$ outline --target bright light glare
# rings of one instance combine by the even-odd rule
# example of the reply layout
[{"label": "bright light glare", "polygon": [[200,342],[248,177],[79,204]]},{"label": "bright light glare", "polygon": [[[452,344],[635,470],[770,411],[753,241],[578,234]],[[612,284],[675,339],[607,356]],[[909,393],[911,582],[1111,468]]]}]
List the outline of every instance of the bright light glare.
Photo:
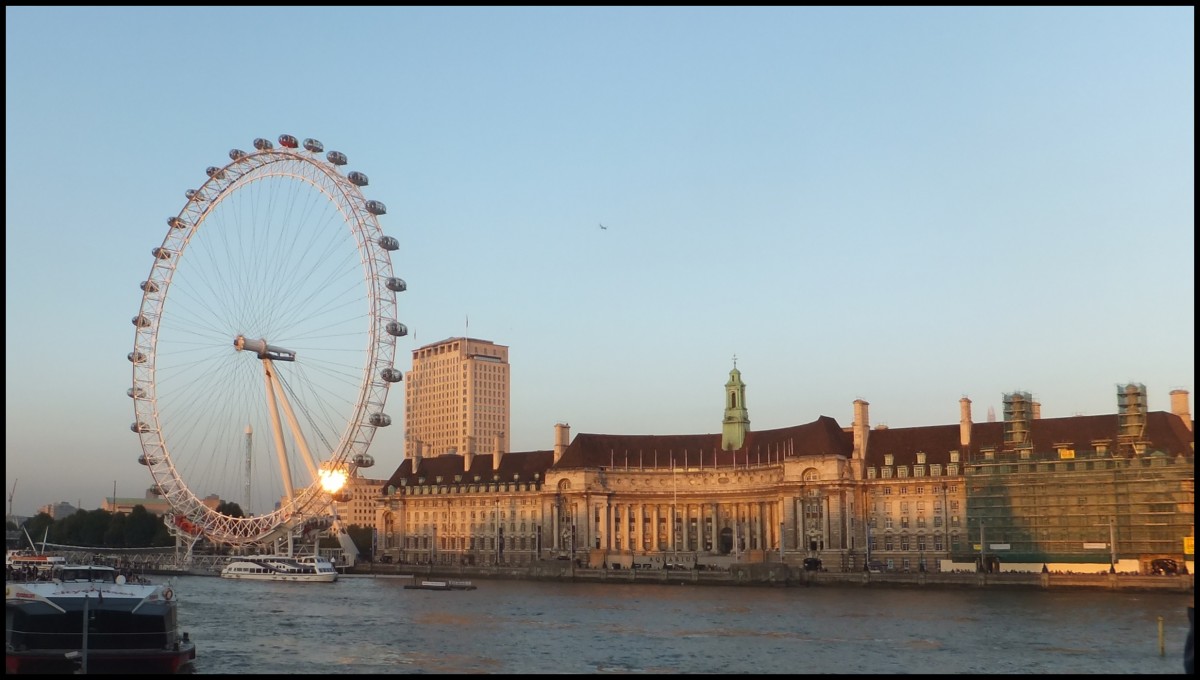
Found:
[{"label": "bright light glare", "polygon": [[320,470],[319,474],[322,488],[329,493],[335,493],[344,487],[348,476],[344,470]]}]

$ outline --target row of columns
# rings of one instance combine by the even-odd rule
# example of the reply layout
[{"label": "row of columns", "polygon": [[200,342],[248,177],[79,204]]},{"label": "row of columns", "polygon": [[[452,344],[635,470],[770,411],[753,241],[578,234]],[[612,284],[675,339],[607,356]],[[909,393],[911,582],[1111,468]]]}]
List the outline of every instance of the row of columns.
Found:
[{"label": "row of columns", "polygon": [[[735,529],[735,538],[745,544],[745,549],[770,549],[778,547],[780,538],[781,504],[775,501],[753,501],[726,503],[703,503],[689,502],[676,505],[669,503],[612,503],[604,499],[590,507],[585,522],[575,519],[578,547],[595,547],[598,537],[600,547],[607,550],[617,550],[616,537],[622,537],[621,550],[642,551],[649,544],[649,551],[672,550],[679,538],[684,550],[704,551],[708,545],[715,551],[720,544],[720,533],[723,528]],[[696,530],[693,538],[692,520],[696,520]],[[677,535],[675,519],[681,520]],[[597,513],[601,519],[598,525],[595,521]],[[632,532],[629,527],[631,517],[633,521]],[[665,533],[660,527],[666,522]],[[560,549],[570,547],[555,545]]]},{"label": "row of columns", "polygon": [[[774,501],[686,502],[678,504],[651,502],[643,503],[613,502],[605,496],[593,501],[585,495],[577,497],[559,496],[542,506],[541,516],[550,521],[542,523],[541,548],[545,550],[569,551],[574,533],[574,548],[580,550],[596,547],[598,537],[600,548],[617,551],[616,537],[622,537],[621,550],[644,551],[649,540],[649,551],[673,550],[677,539],[674,518],[681,518],[682,549],[692,551],[719,551],[721,529],[734,529],[734,550],[740,550],[739,542],[750,550],[778,549],[781,543],[787,551],[807,551],[813,537],[817,537],[820,549],[855,549],[852,503],[849,491],[822,494],[818,500],[821,507],[816,520],[805,514],[805,503],[812,500],[802,495]],[[405,524],[402,510],[387,514],[385,542],[390,547],[399,546]],[[692,519],[696,520],[696,536],[692,536]],[[633,531],[629,530],[629,517],[633,517]],[[666,531],[659,529],[665,520]]]}]

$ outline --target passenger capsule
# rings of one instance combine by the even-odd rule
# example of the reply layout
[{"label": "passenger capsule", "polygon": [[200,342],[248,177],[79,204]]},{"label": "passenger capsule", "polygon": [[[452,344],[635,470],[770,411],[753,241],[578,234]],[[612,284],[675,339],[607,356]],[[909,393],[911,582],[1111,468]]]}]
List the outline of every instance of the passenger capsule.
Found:
[{"label": "passenger capsule", "polygon": [[405,325],[396,321],[391,321],[386,324],[385,329],[388,334],[397,337],[402,337],[407,335],[408,331]]},{"label": "passenger capsule", "polygon": [[186,228],[187,224],[182,219],[177,216],[172,217],[168,218],[167,222],[170,227],[178,229]]},{"label": "passenger capsule", "polygon": [[133,317],[132,322],[135,327],[142,328],[150,327],[151,323],[144,315],[140,315]]},{"label": "passenger capsule", "polygon": [[152,464],[152,460],[147,458],[147,456],[143,453],[138,456],[138,463],[144,465],[148,466]]},{"label": "passenger capsule", "polygon": [[352,496],[350,490],[344,489],[331,494],[332,499],[336,502],[343,503],[348,502],[352,500]]},{"label": "passenger capsule", "polygon": [[396,277],[388,277],[385,282],[385,286],[390,290],[397,292],[401,292],[406,290],[406,283],[403,279]]},{"label": "passenger capsule", "polygon": [[333,164],[339,166],[343,166],[347,164],[348,160],[345,154],[339,151],[331,150],[326,156],[328,161]]},{"label": "passenger capsule", "polygon": [[152,250],[152,254],[157,258],[163,260],[170,259],[171,255],[170,251],[160,247],[157,247]]},{"label": "passenger capsule", "polygon": [[264,151],[273,149],[273,143],[269,140],[262,138],[256,138],[253,142],[253,146],[260,151]]},{"label": "passenger capsule", "polygon": [[158,292],[159,288],[155,282],[147,280],[140,283],[139,287],[145,292],[153,293]]},{"label": "passenger capsule", "polygon": [[381,377],[384,381],[392,383],[403,381],[403,373],[398,369],[390,367],[382,370],[380,374]]},{"label": "passenger capsule", "polygon": [[151,431],[150,426],[145,423],[141,422],[136,422],[131,424],[130,428],[133,432],[138,433],[147,433]]},{"label": "passenger capsule", "polygon": [[278,136],[278,141],[281,147],[292,148],[298,148],[298,142],[296,138],[289,134],[282,134]]},{"label": "passenger capsule", "polygon": [[352,171],[347,175],[347,179],[353,184],[360,187],[367,186],[368,184],[368,178],[365,174],[358,171]]},{"label": "passenger capsule", "polygon": [[138,364],[145,362],[147,358],[145,354],[139,351],[130,352],[127,356],[127,358],[131,363]]},{"label": "passenger capsule", "polygon": [[215,166],[209,166],[206,170],[207,175],[212,178],[221,178],[225,175],[222,169]]},{"label": "passenger capsule", "polygon": [[302,142],[305,149],[313,153],[321,153],[324,149],[323,144],[319,141],[311,138],[307,138]]},{"label": "passenger capsule", "polygon": [[372,413],[369,417],[370,424],[377,427],[385,427],[391,424],[391,418],[387,414],[381,413]]},{"label": "passenger capsule", "polygon": [[247,155],[246,152],[240,149],[235,148],[230,150],[228,154],[231,160],[235,161],[239,160],[243,158]]},{"label": "passenger capsule", "polygon": [[371,467],[376,463],[371,455],[363,453],[354,455],[353,460],[354,464],[359,467]]},{"label": "passenger capsule", "polygon": [[194,200],[201,201],[205,200],[202,194],[198,190],[194,189],[189,189],[185,191],[185,197],[189,200]]},{"label": "passenger capsule", "polygon": [[395,237],[389,236],[381,236],[378,242],[383,249],[390,251],[394,251],[399,249],[399,241]]},{"label": "passenger capsule", "polygon": [[387,210],[385,204],[376,200],[368,200],[366,203],[366,209],[371,213],[378,216],[386,214]]},{"label": "passenger capsule", "polygon": [[140,387],[132,387],[127,390],[127,395],[131,398],[143,398],[147,395],[144,389]]}]

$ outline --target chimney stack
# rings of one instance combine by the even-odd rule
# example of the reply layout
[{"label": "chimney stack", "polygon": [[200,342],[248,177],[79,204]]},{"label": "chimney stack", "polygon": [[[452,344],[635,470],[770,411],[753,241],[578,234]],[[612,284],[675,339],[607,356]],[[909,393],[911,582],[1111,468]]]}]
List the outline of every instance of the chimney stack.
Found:
[{"label": "chimney stack", "polygon": [[569,444],[570,434],[570,428],[569,424],[563,423],[557,423],[555,426],[555,439],[553,461],[557,465]]},{"label": "chimney stack", "polygon": [[853,456],[856,459],[861,460],[865,459],[868,442],[868,437],[870,428],[868,411],[869,403],[862,399],[854,400],[853,445],[854,449]]},{"label": "chimney stack", "polygon": [[494,472],[499,470],[501,460],[503,453],[501,444],[502,442],[502,436],[498,434],[493,437],[493,470]]},{"label": "chimney stack", "polygon": [[1193,427],[1193,421],[1190,410],[1189,394],[1188,390],[1179,389],[1170,391],[1171,407],[1171,413],[1181,418],[1190,432]]},{"label": "chimney stack", "polygon": [[964,450],[969,449],[971,441],[972,427],[971,399],[964,397],[960,399],[960,444]]}]

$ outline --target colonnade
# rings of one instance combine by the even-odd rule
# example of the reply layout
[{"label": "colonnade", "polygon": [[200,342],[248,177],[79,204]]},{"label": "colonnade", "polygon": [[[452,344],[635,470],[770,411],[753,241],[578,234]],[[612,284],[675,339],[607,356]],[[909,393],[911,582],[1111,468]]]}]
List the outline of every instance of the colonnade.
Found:
[{"label": "colonnade", "polygon": [[[599,548],[611,551],[659,552],[674,550],[725,552],[721,532],[728,528],[732,533],[730,551],[779,549],[783,505],[778,501],[757,501],[711,502],[704,501],[664,502],[612,502],[607,498],[587,503],[569,502],[568,516],[573,527],[576,549]],[[570,527],[564,526],[556,507],[551,512],[555,550],[570,550]]]}]

